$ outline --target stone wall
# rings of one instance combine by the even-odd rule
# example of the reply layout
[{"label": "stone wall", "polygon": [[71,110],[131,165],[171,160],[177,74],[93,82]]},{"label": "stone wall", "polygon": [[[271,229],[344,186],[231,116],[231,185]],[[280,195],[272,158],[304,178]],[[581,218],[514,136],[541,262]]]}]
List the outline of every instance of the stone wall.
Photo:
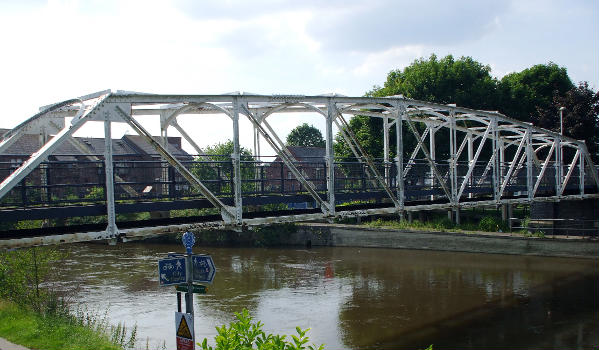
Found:
[{"label": "stone wall", "polygon": [[599,245],[597,240],[574,237],[570,238],[540,238],[526,237],[504,233],[463,233],[412,231],[380,228],[370,228],[362,226],[334,224],[301,224],[295,232],[287,235],[281,243],[292,245],[315,246],[341,246],[415,249],[487,253],[550,256],[565,257],[599,258]]}]

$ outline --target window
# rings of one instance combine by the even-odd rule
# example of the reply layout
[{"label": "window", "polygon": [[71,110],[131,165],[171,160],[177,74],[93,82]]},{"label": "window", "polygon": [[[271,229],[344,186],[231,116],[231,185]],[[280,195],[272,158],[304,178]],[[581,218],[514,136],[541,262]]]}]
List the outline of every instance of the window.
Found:
[{"label": "window", "polygon": [[11,159],[10,162],[11,166],[10,164],[11,169],[15,169],[19,167],[20,167],[23,162],[22,159],[18,158],[16,159]]}]

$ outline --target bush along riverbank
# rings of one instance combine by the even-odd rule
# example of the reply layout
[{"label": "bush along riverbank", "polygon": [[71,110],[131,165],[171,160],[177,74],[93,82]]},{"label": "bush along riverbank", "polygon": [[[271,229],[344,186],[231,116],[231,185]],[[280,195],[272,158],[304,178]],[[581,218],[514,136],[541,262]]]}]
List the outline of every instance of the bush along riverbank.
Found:
[{"label": "bush along riverbank", "polygon": [[0,336],[14,343],[33,349],[56,350],[74,350],[99,349],[106,350],[131,349],[135,348],[137,330],[135,326],[128,330],[124,325],[111,326],[105,317],[81,307],[75,309],[65,301],[75,292],[71,290],[58,290],[54,288],[57,276],[55,266],[66,258],[66,254],[49,247],[34,247],[34,248],[6,251],[0,251]]}]

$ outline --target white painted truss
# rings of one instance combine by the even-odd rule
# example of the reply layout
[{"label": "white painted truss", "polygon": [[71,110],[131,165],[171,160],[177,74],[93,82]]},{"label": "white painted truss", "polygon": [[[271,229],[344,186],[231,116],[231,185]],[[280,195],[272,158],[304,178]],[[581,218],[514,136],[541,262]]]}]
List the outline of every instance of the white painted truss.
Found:
[{"label": "white painted truss", "polygon": [[[0,199],[7,194],[63,142],[77,143],[72,134],[89,121],[102,121],[105,126],[105,156],[108,226],[104,232],[68,235],[67,241],[95,239],[113,239],[119,236],[135,237],[143,234],[141,229],[118,230],[115,222],[114,183],[111,142],[111,123],[126,123],[149,143],[174,168],[221,213],[222,221],[199,225],[239,228],[270,223],[358,215],[367,215],[444,208],[458,211],[462,207],[597,197],[599,192],[598,174],[584,142],[507,117],[497,112],[475,110],[408,99],[401,96],[376,98],[333,95],[308,96],[290,95],[261,95],[236,93],[221,95],[165,95],[103,91],[42,108],[40,112],[0,137],[0,155],[24,134],[33,132],[47,135],[47,142],[0,184]],[[259,159],[261,141],[267,142],[310,196],[318,203],[322,213],[291,216],[245,219],[242,212],[243,198],[241,187],[239,118],[247,118],[253,126],[254,154]],[[165,141],[170,127],[178,131],[201,157],[204,153],[196,141],[177,123],[180,115],[218,114],[232,121],[234,202],[232,206],[224,204],[207,186],[170,153],[164,143],[156,142],[136,118],[140,116],[156,116],[161,126],[161,135]],[[326,199],[319,195],[316,186],[296,167],[296,161],[268,120],[274,114],[291,112],[320,114],[326,122]],[[337,211],[334,191],[336,162],[333,149],[333,124],[337,128],[357,160],[363,164],[371,183],[384,191],[392,207],[378,209]],[[377,167],[348,126],[348,117],[358,115],[383,119],[384,168]],[[405,203],[405,193],[417,161],[426,162],[428,168],[425,183],[440,190],[430,195],[430,203]],[[448,137],[449,148],[440,157],[435,141],[442,134]],[[483,185],[493,190],[490,198],[478,199],[474,189]],[[10,246],[44,243],[42,238],[32,242],[14,239]],[[408,150],[403,138],[409,132],[417,142]],[[411,154],[406,162],[399,154]],[[57,237],[45,241],[65,240]]]}]

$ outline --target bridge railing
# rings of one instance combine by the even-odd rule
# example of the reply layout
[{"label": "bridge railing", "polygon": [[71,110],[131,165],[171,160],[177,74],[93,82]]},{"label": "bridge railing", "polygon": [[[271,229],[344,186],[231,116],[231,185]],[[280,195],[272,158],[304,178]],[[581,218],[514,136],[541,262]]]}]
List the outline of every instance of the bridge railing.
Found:
[{"label": "bridge railing", "polygon": [[[97,154],[97,160],[77,159],[73,156],[65,155],[43,162],[1,200],[0,205],[1,209],[16,208],[75,206],[96,204],[105,205],[105,171],[102,156]],[[115,200],[120,203],[151,201],[182,201],[204,198],[196,191],[166,161],[130,156],[115,156],[113,161],[115,178]],[[258,160],[251,156],[246,156],[241,159],[242,197],[286,196],[278,202],[287,206],[301,200],[308,208],[315,205],[303,185],[288,169],[285,164],[274,157],[262,157]],[[370,171],[367,164],[357,159],[348,159],[335,162],[335,189],[337,204],[354,201],[371,202],[390,202],[383,185]],[[211,160],[201,160],[197,157],[182,158],[182,163],[218,197],[231,201],[233,197],[232,161],[230,156],[211,156]],[[441,182],[430,170],[430,164],[424,159],[415,159],[410,163],[405,159],[406,168],[404,182],[404,201],[409,202],[430,201],[449,202]],[[485,200],[494,198],[493,185],[495,180],[487,160],[479,160],[467,180],[468,162],[461,161],[455,162],[456,184],[458,189],[466,178],[461,200]],[[306,157],[295,164],[302,175],[311,183],[322,198],[326,198],[328,165],[321,157]],[[539,164],[534,165],[532,171],[533,186],[538,182],[536,196],[554,196],[556,187],[556,167],[554,162],[550,162],[545,166],[544,175],[538,180],[543,167]],[[505,187],[503,197],[528,197],[528,184],[526,164],[515,165],[512,174]],[[397,169],[394,163],[386,163],[381,159],[374,159],[373,163],[388,187],[396,196],[399,190],[397,184]],[[577,165],[571,171],[563,193],[577,193],[580,188],[580,170]],[[451,188],[450,167],[448,161],[438,161],[436,165],[446,188]],[[7,177],[19,164],[14,161],[0,162],[0,179]],[[511,164],[500,163],[500,181],[509,171]],[[583,186],[592,189],[593,181],[587,168]],[[260,203],[258,199],[251,203]],[[569,171],[567,166],[564,175]]]}]

